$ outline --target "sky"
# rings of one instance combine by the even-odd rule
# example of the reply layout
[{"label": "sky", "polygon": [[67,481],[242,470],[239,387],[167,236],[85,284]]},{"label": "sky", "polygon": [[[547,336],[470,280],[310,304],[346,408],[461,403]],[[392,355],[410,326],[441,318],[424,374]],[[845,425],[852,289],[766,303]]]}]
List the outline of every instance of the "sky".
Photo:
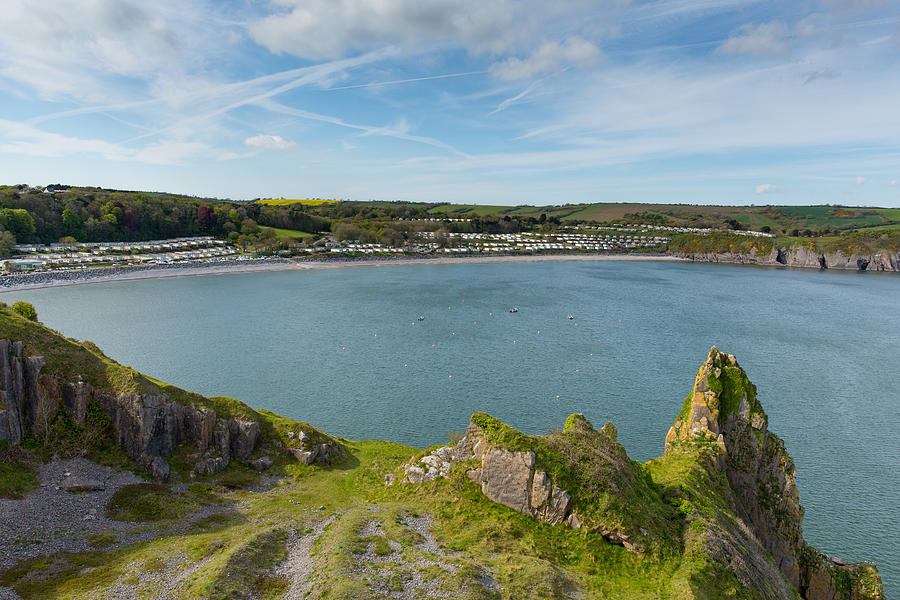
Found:
[{"label": "sky", "polygon": [[61,183],[239,199],[267,197],[542,205],[588,202],[638,202],[708,204],[826,204],[900,206],[900,0],[556,0],[3,0],[0,26],[0,184]]}]

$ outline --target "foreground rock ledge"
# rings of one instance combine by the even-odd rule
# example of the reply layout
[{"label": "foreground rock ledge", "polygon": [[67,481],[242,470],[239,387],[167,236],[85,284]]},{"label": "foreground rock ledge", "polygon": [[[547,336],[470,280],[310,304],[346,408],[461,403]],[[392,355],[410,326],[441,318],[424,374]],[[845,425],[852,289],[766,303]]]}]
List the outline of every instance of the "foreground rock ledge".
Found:
[{"label": "foreground rock ledge", "polygon": [[[766,598],[803,598],[807,600],[884,600],[880,576],[873,562],[852,564],[840,558],[827,557],[807,544],[802,535],[803,512],[794,478],[794,464],[780,438],[768,430],[768,418],[756,396],[756,389],[734,357],[713,348],[700,368],[691,391],[665,440],[665,454],[657,462],[691,458],[712,482],[722,478],[721,498],[730,510],[709,517],[709,509],[690,511],[682,547],[699,546],[726,575],[763,592]],[[489,499],[538,520],[599,535],[634,552],[653,551],[653,537],[665,535],[651,520],[641,523],[591,506],[593,498],[609,496],[623,507],[634,501],[627,490],[640,488],[633,464],[617,441],[615,427],[608,422],[598,433],[582,415],[570,415],[562,432],[535,437],[522,434],[488,415],[475,413],[462,439],[456,445],[439,447],[386,475],[386,484],[421,484],[451,477],[460,469]],[[575,489],[562,487],[547,473],[547,457],[568,455],[570,448],[584,442],[590,443],[602,482],[576,477],[568,479]],[[587,482],[596,496],[586,496],[579,488]],[[652,502],[644,491],[642,502]],[[685,502],[696,502],[687,494]],[[576,470],[586,465],[572,464]]]},{"label": "foreground rock ledge", "polygon": [[[232,460],[259,470],[272,467],[276,455],[286,456],[306,464],[330,462],[340,449],[336,441],[299,422],[289,423],[283,436],[274,433],[266,446],[260,444],[262,419],[257,412],[234,400],[228,400],[240,408],[241,414],[221,415],[205,404],[209,400],[193,394],[194,402],[181,403],[164,394],[150,394],[132,390],[119,392],[99,388],[78,377],[76,381],[69,381],[59,374],[45,372],[46,361],[41,355],[27,355],[23,341],[0,340],[0,440],[17,446],[29,435],[42,436],[58,418],[67,418],[77,427],[85,428],[91,408],[98,408],[109,421],[116,442],[137,465],[158,481],[167,481],[170,476],[169,457],[178,450],[182,451],[191,467],[190,476],[219,474]],[[84,355],[96,359],[88,349],[83,349]]]}]

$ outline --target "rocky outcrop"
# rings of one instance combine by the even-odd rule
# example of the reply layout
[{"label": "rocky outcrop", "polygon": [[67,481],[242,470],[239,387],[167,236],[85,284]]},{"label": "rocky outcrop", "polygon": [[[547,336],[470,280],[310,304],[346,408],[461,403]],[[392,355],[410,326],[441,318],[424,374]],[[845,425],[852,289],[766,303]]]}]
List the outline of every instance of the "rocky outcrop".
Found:
[{"label": "rocky outcrop", "polygon": [[[535,453],[531,451],[515,451],[491,445],[480,427],[474,423],[470,423],[464,437],[453,447],[441,447],[414,462],[403,465],[404,475],[401,483],[420,483],[434,480],[439,477],[448,479],[452,462],[479,461],[480,466],[467,470],[466,474],[468,478],[481,486],[482,493],[490,499],[536,519],[555,525],[564,523],[570,514],[571,500],[569,493],[554,485],[546,473],[535,468]],[[390,485],[394,480],[389,477],[385,481]]]},{"label": "rocky outcrop", "polygon": [[84,381],[70,382],[56,375],[41,373],[46,363],[42,357],[23,355],[23,343],[0,339],[0,439],[13,444],[19,444],[27,433],[42,435],[62,411],[77,425],[84,426],[89,405],[95,403],[110,420],[116,441],[138,465],[160,480],[168,479],[170,471],[166,458],[182,443],[189,443],[199,450],[194,471],[200,474],[212,474],[223,470],[232,459],[248,464],[261,432],[257,422],[234,417],[222,418],[209,408],[182,404],[169,400],[166,395],[150,395],[133,392],[113,394],[98,390]]},{"label": "rocky outcrop", "polygon": [[845,254],[841,252],[822,252],[807,246],[796,246],[788,248],[775,248],[769,254],[757,253],[755,249],[748,253],[716,252],[673,252],[672,255],[698,262],[745,264],[776,266],[780,265],[793,267],[866,271],[900,271],[900,253],[860,253]]},{"label": "rocky outcrop", "polygon": [[[794,464],[779,437],[767,430],[768,419],[756,397],[756,389],[733,356],[712,348],[695,379],[694,385],[665,441],[667,453],[680,451],[685,446],[698,447],[712,455],[714,467],[726,475],[730,490],[730,498],[736,513],[754,538],[769,555],[787,582],[807,600],[827,600],[852,597],[837,590],[847,588],[877,576],[874,566],[866,563],[851,566],[838,559],[828,559],[806,544],[802,535],[803,510],[794,478]],[[879,598],[877,593],[853,597]]]}]

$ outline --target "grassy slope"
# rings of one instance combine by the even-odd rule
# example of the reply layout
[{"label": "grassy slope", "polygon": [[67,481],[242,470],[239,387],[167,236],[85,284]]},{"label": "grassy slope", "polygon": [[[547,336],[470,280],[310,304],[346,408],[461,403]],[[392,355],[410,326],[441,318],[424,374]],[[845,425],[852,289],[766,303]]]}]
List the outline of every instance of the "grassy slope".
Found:
[{"label": "grassy slope", "polygon": [[307,237],[311,237],[314,235],[311,233],[295,230],[287,229],[273,228],[278,238],[301,239]]},{"label": "grassy slope", "polygon": [[[465,475],[466,463],[453,466],[450,479],[415,485],[384,486],[384,475],[421,452],[396,443],[342,441],[344,449],[334,466],[309,466],[281,459],[268,473],[284,477],[273,489],[261,492],[246,489],[258,483],[258,475],[238,465],[181,492],[144,484],[120,490],[107,508],[110,517],[150,522],[145,527],[160,527],[160,538],[117,548],[114,533],[93,536],[96,552],[63,554],[26,560],[0,575],[0,585],[12,585],[23,598],[101,598],[121,596],[123,584],[137,588],[139,596],[152,597],[161,585],[172,585],[172,598],[279,597],[288,583],[271,570],[285,555],[285,539],[292,531],[301,535],[329,516],[336,517],[314,547],[319,564],[312,598],[381,597],[372,588],[389,589],[424,573],[445,590],[465,590],[470,598],[525,599],[569,597],[574,594],[589,598],[676,598],[753,597],[706,556],[698,540],[705,522],[732,523],[735,517],[726,506],[721,484],[694,456],[665,456],[644,466],[629,460],[610,427],[598,432],[581,416],[570,417],[563,429],[542,437],[527,436],[484,414],[473,416],[494,442],[513,449],[533,449],[554,483],[572,493],[575,508],[588,525],[602,525],[637,536],[634,529],[647,528],[646,553],[637,554],[610,543],[586,526],[578,531],[539,522],[487,499]],[[0,316],[0,337],[25,338],[29,352],[44,354],[50,370],[71,375],[81,374],[100,385],[145,390],[177,390],[118,365],[87,344],[78,344],[4,310]],[[223,398],[204,398],[179,390],[185,399],[202,401],[219,411],[261,419],[265,435],[289,442],[288,432],[309,426]],[[404,517],[433,514],[433,533],[450,557],[439,557],[417,545],[421,536],[404,524]],[[367,579],[352,570],[367,543],[391,557],[389,564]],[[402,549],[392,554],[385,541],[362,537],[362,526],[372,518],[382,520],[385,535]],[[489,571],[500,585],[500,591],[487,591],[477,582]],[[212,515],[189,524],[201,508]],[[416,567],[422,556],[435,561],[430,567]],[[153,522],[165,506],[167,519]],[[172,469],[180,472],[176,455]],[[308,434],[325,436],[309,427]]]},{"label": "grassy slope", "polygon": [[900,209],[866,208],[846,208],[826,206],[710,206],[666,204],[617,203],[602,203],[539,207],[531,206],[454,205],[443,205],[432,208],[428,211],[436,216],[444,214],[450,217],[458,217],[471,213],[481,216],[495,216],[514,215],[538,218],[543,212],[549,217],[556,217],[563,221],[585,220],[603,222],[618,220],[641,221],[635,215],[650,213],[664,216],[671,225],[693,226],[698,220],[721,225],[730,219],[734,219],[751,229],[758,230],[765,225],[771,228],[801,229],[826,225],[843,229],[857,229],[890,224],[900,221]]}]

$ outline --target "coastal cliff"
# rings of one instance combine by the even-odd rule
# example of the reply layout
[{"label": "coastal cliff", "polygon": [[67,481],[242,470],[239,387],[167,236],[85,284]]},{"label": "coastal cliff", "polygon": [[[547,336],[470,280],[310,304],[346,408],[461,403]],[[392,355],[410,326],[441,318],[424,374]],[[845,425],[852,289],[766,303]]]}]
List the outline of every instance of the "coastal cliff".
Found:
[{"label": "coastal cliff", "polygon": [[[803,510],[795,482],[795,468],[782,440],[768,429],[768,418],[756,396],[756,389],[733,356],[713,348],[697,373],[694,384],[665,440],[665,455],[643,466],[631,461],[618,441],[615,427],[609,422],[598,432],[583,415],[570,415],[563,429],[544,436],[527,436],[489,416],[476,412],[464,436],[455,446],[440,447],[402,466],[402,484],[415,484],[452,477],[454,463],[462,465],[466,477],[480,486],[482,495],[541,522],[593,533],[632,552],[662,558],[673,553],[682,555],[680,576],[697,597],[717,597],[735,583],[753,592],[752,597],[815,600],[855,600],[884,598],[878,569],[871,563],[848,564],[844,559],[827,557],[804,542],[802,531]],[[389,472],[385,482],[391,486],[401,475]]]},{"label": "coastal cliff", "polygon": [[822,252],[815,248],[807,246],[795,246],[783,248],[774,248],[771,252],[761,253],[752,248],[749,252],[685,251],[673,251],[670,255],[698,262],[723,263],[777,266],[864,271],[900,271],[900,252],[878,252],[846,253],[839,251]]},{"label": "coastal cliff", "polygon": [[[0,596],[23,599],[144,597],[203,598],[334,598],[447,597],[496,600],[594,598],[885,600],[876,565],[827,557],[804,542],[800,500],[791,459],[782,440],[773,433],[754,387],[734,356],[711,349],[665,439],[664,455],[642,464],[629,458],[611,422],[598,429],[581,414],[570,415],[561,428],[540,436],[527,435],[485,413],[475,413],[459,440],[423,451],[390,442],[357,442],[330,437],[309,425],[252,408],[230,398],[207,398],[151,379],[110,360],[92,343],[71,340],[0,306],[0,484],[8,462],[37,471],[41,479],[15,497],[0,489]],[[130,461],[117,471],[95,464],[97,443],[116,448]],[[135,466],[161,483],[124,483]]]},{"label": "coastal cliff", "polygon": [[232,460],[259,470],[270,468],[276,456],[284,456],[308,464],[315,461],[328,462],[339,450],[338,442],[308,425],[297,422],[282,424],[280,432],[266,415],[230,398],[208,398],[153,381],[108,359],[91,343],[77,344],[4,308],[0,308],[0,440],[17,446],[28,438],[42,440],[67,423],[82,431],[89,425],[103,429],[137,466],[158,481],[168,481],[171,469],[167,459],[177,452],[189,468],[188,476],[214,474],[223,471]]},{"label": "coastal cliff", "polygon": [[781,439],[768,430],[768,418],[756,396],[756,389],[734,357],[713,348],[697,374],[694,385],[666,439],[666,454],[671,455],[698,450],[709,458],[714,469],[727,477],[730,503],[741,522],[778,568],[791,587],[807,600],[832,600],[838,598],[882,598],[877,572],[871,563],[849,564],[845,560],[829,558],[807,544],[802,535],[803,510],[795,482],[795,466]]}]

